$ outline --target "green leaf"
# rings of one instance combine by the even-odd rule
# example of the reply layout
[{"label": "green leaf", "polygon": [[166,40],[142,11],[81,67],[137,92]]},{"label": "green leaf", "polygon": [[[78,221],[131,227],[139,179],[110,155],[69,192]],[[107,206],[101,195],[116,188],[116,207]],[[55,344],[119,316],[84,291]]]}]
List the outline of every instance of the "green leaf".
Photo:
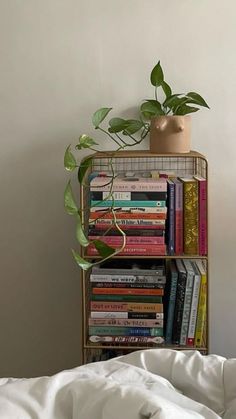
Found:
[{"label": "green leaf", "polygon": [[174,106],[178,103],[179,98],[180,94],[174,94],[170,96],[163,102],[163,106],[166,107],[172,108]]},{"label": "green leaf", "polygon": [[97,129],[102,121],[104,120],[107,115],[112,109],[113,108],[101,108],[94,113],[92,117],[92,122],[95,128]]},{"label": "green leaf", "polygon": [[90,242],[89,241],[85,235],[84,231],[82,227],[82,224],[80,215],[78,212],[77,217],[76,233],[76,237],[81,246],[86,247],[88,246]]},{"label": "green leaf", "polygon": [[145,118],[149,119],[156,116],[163,115],[164,115],[161,105],[158,101],[152,100],[148,100],[142,104],[140,109],[142,114]]},{"label": "green leaf", "polygon": [[103,241],[99,240],[94,240],[93,243],[99,254],[101,256],[104,258],[110,257],[111,255],[115,253],[116,250],[105,243]]},{"label": "green leaf", "polygon": [[64,160],[64,165],[65,169],[69,171],[73,171],[77,166],[75,157],[74,156],[71,152],[70,149],[70,144],[65,151]]},{"label": "green leaf", "polygon": [[76,145],[76,149],[80,150],[83,149],[92,147],[94,145],[98,145],[92,138],[85,134],[84,134],[79,137],[79,144]]},{"label": "green leaf", "polygon": [[93,264],[89,262],[84,259],[76,252],[72,249],[72,253],[74,258],[76,262],[83,270],[87,270],[92,267]]},{"label": "green leaf", "polygon": [[163,81],[161,85],[162,89],[163,89],[164,93],[166,96],[166,98],[170,97],[172,95],[172,91],[170,86],[164,81]]},{"label": "green leaf", "polygon": [[210,109],[208,105],[204,99],[198,94],[194,92],[191,92],[187,93],[187,96],[191,98],[192,99],[194,99],[194,103],[204,107],[206,107]]},{"label": "green leaf", "polygon": [[185,104],[184,104],[180,106],[179,106],[175,114],[176,115],[185,115],[191,113],[196,112],[200,109],[199,108],[193,107],[191,107]]},{"label": "green leaf", "polygon": [[78,209],[74,199],[72,190],[71,185],[69,180],[64,193],[64,205],[66,210],[69,215],[73,215],[78,213]]},{"label": "green leaf", "polygon": [[89,156],[90,157],[85,158],[81,163],[79,167],[78,174],[78,180],[81,184],[83,180],[86,173],[88,169],[88,168],[92,166],[93,157]]},{"label": "green leaf", "polygon": [[142,121],[138,120],[127,120],[126,123],[127,124],[125,129],[123,133],[125,135],[133,134],[137,132],[141,129],[142,129],[144,125]]},{"label": "green leaf", "polygon": [[150,80],[151,78],[151,84],[156,87],[161,86],[164,80],[164,77],[162,69],[159,61],[158,63],[153,69],[151,73]]},{"label": "green leaf", "polygon": [[110,127],[108,129],[109,132],[112,133],[117,133],[123,131],[126,127],[126,120],[125,120],[121,118],[112,118],[109,122]]}]

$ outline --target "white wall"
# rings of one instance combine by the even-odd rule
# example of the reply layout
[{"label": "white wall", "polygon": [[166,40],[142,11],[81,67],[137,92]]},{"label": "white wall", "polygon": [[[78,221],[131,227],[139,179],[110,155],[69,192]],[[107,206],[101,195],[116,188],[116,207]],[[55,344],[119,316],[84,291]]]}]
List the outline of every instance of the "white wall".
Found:
[{"label": "white wall", "polygon": [[[149,81],[150,70],[160,58],[167,80],[177,91],[194,90],[202,94],[211,106],[211,111],[203,110],[193,117],[192,147],[208,155],[210,167],[210,240],[211,284],[210,303],[211,325],[211,352],[229,356],[236,356],[235,326],[236,322],[236,266],[234,262],[236,235],[235,212],[236,208],[235,185],[236,178],[235,157],[236,152],[235,131],[236,54],[235,49],[236,28],[235,21],[236,6],[234,0],[229,0],[223,5],[221,0],[173,0],[169,2],[158,0],[0,0],[0,7],[0,108],[0,140],[1,229],[0,246],[0,318],[1,344],[0,374],[26,376],[50,373],[77,365],[80,360],[80,294],[79,273],[70,255],[70,248],[75,245],[73,220],[63,213],[63,192],[67,177],[63,169],[63,154],[68,143],[75,143],[80,133],[93,134],[89,116],[100,106],[114,106],[116,115],[133,115],[133,108],[152,93]],[[104,147],[110,148],[109,141],[104,138]]]}]

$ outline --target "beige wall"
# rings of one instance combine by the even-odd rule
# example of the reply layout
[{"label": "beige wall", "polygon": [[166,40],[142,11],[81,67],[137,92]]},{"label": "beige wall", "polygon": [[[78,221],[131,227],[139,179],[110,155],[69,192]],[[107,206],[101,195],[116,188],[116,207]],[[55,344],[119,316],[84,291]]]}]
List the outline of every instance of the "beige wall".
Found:
[{"label": "beige wall", "polygon": [[[211,351],[225,356],[236,356],[235,326],[236,322],[236,278],[235,249],[236,225],[235,221],[236,199],[235,195],[236,173],[235,163],[236,147],[235,142],[236,120],[235,116],[236,66],[235,40],[236,36],[235,16],[236,10],[235,1],[229,0],[224,6],[221,0],[173,0],[169,2],[157,0],[0,0],[0,119],[0,180],[1,192],[0,215],[1,232],[0,241],[0,375],[29,376],[47,374],[77,365],[80,361],[80,318],[79,273],[70,255],[70,248],[75,245],[73,220],[63,213],[63,192],[67,177],[63,169],[63,156],[66,145],[75,142],[81,132],[92,133],[89,115],[100,106],[113,106],[117,114],[132,116],[134,106],[152,93],[148,78],[151,69],[160,58],[168,80],[177,91],[197,90],[204,96],[211,106],[211,111],[203,110],[193,117],[193,148],[201,151],[209,157],[211,179],[210,187],[211,311]],[[104,147],[110,147],[108,140],[104,138]]]}]

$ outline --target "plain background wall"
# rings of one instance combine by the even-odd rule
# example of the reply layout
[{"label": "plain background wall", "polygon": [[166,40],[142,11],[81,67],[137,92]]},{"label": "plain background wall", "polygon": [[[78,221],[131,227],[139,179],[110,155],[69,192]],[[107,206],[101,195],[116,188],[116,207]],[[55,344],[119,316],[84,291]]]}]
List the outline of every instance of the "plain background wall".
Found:
[{"label": "plain background wall", "polygon": [[[0,0],[0,184],[1,188],[0,215],[0,375],[27,376],[47,374],[78,365],[80,361],[80,291],[79,272],[70,254],[70,248],[76,246],[74,236],[74,221],[63,212],[63,191],[68,177],[63,168],[63,155],[67,144],[74,144],[81,133],[94,134],[90,121],[91,114],[101,106],[114,106],[116,115],[133,116],[133,109],[142,99],[153,95],[149,80],[150,71],[160,58],[167,79],[176,92],[194,90],[202,94],[211,106],[211,111],[203,110],[193,116],[192,148],[200,151],[208,156],[210,167],[210,264],[211,272],[210,303],[210,351],[227,356],[236,356],[235,326],[236,322],[236,280],[235,247],[236,227],[235,218],[236,204],[235,189],[236,173],[235,160],[236,152],[235,133],[236,129],[235,106],[236,79],[235,24],[236,6],[234,0],[229,0],[223,5],[221,0],[173,0],[169,2],[157,0]],[[112,145],[107,138],[100,138],[104,147],[109,149]],[[148,141],[142,147],[148,147]]]}]

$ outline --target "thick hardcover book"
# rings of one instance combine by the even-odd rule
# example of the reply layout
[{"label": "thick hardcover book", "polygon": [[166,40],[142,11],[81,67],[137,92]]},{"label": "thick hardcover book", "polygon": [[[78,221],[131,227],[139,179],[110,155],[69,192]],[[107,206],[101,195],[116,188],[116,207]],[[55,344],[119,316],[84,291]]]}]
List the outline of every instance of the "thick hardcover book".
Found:
[{"label": "thick hardcover book", "polygon": [[194,277],[194,272],[193,267],[190,261],[191,260],[183,259],[182,261],[185,267],[187,274],[186,286],[185,293],[184,306],[183,313],[181,330],[180,345],[186,345],[187,343],[188,332],[189,324],[190,312],[191,308],[192,296]]},{"label": "thick hardcover book", "polygon": [[125,259],[121,261],[113,259],[115,260],[109,260],[102,263],[96,265],[92,267],[92,274],[103,275],[134,275],[134,276],[138,275],[142,275],[146,276],[151,275],[151,276],[155,275],[159,276],[160,275],[164,275],[165,271],[165,266],[164,268],[163,260],[145,260],[135,259],[131,260]]},{"label": "thick hardcover book", "polygon": [[[131,226],[136,228],[140,225],[144,228],[146,227],[144,226],[155,228],[155,226],[159,226],[164,227],[165,225],[165,219],[158,219],[152,218],[154,219],[147,219],[143,218],[139,217],[141,218],[135,219],[130,218],[122,219],[117,218],[117,224],[120,226],[126,226],[130,227]],[[99,225],[105,225],[109,226],[115,223],[113,218],[107,218],[103,217],[99,219],[89,219],[89,223],[94,223],[97,229]]]},{"label": "thick hardcover book", "polygon": [[[164,245],[165,243],[165,239],[163,235],[162,236],[150,237],[140,236],[142,237],[134,236],[127,236],[125,240],[127,245],[137,244],[141,244],[141,245],[145,244],[158,245]],[[123,245],[124,240],[123,236],[107,236],[109,235],[103,236],[93,236],[89,234],[88,238],[90,239],[88,240],[100,240],[107,244],[111,246],[117,245],[119,246]]]},{"label": "thick hardcover book", "polygon": [[129,344],[134,344],[138,345],[145,344],[150,343],[148,344],[158,345],[164,343],[164,338],[162,337],[158,337],[138,336],[100,336],[94,335],[89,337],[89,341],[93,343],[98,343],[102,342],[107,343]]},{"label": "thick hardcover book", "polygon": [[111,311],[104,311],[106,312],[100,311],[91,311],[90,313],[90,317],[94,319],[99,319],[101,318],[110,319],[154,319],[163,320],[164,316],[163,312],[131,312]]},{"label": "thick hardcover book", "polygon": [[92,293],[95,294],[104,294],[129,295],[142,295],[140,296],[147,295],[145,296],[154,295],[163,296],[164,292],[164,290],[159,288],[155,289],[141,288],[123,288],[117,287],[119,288],[114,288],[104,287],[106,288],[98,287],[93,287],[92,289]]},{"label": "thick hardcover book", "polygon": [[207,254],[207,186],[206,179],[200,176],[194,176],[198,183],[198,187],[199,215],[199,254],[203,256]]},{"label": "thick hardcover book", "polygon": [[141,275],[133,274],[135,275],[129,274],[127,272],[127,275],[123,274],[120,275],[116,273],[114,274],[92,274],[90,276],[90,282],[102,282],[106,283],[106,286],[112,286],[109,284],[113,283],[116,287],[116,285],[125,284],[132,286],[131,285],[135,287],[138,284],[145,284],[147,287],[152,285],[152,286],[156,285],[157,287],[166,283],[166,276],[164,275]]},{"label": "thick hardcover book", "polygon": [[105,212],[103,211],[95,212],[91,211],[90,214],[90,220],[105,219],[114,219],[115,216],[117,220],[123,219],[126,220],[143,220],[150,220],[148,219],[155,220],[165,220],[166,218],[166,210],[165,212],[153,213],[139,213],[133,212],[135,213],[129,212],[124,212],[114,211],[114,212],[110,209],[110,210]]},{"label": "thick hardcover book", "polygon": [[114,282],[93,282],[92,285],[97,288],[105,288],[107,287],[116,289],[123,288],[128,289],[132,289],[137,288],[135,289],[152,290],[159,289],[163,291],[165,286],[164,284],[152,283],[142,283],[144,282],[136,283],[132,283],[118,282],[120,283]]},{"label": "thick hardcover book", "polygon": [[108,200],[101,201],[97,200],[90,200],[90,205],[94,207],[98,206],[103,207],[109,207],[113,206],[118,207],[126,207],[124,206],[131,207],[165,207],[166,205],[166,201],[162,200],[163,201],[157,200],[137,200],[133,201],[127,200],[114,200],[116,201]]},{"label": "thick hardcover book", "polygon": [[167,246],[167,250],[169,255],[173,255],[175,251],[175,185],[172,180],[168,179],[167,182],[168,191],[167,206],[168,210],[167,211],[166,232]]},{"label": "thick hardcover book", "polygon": [[147,303],[145,302],[154,303],[161,303],[162,301],[162,296],[157,295],[159,296],[139,295],[129,295],[109,294],[92,294],[91,297],[91,301],[99,301],[120,302],[137,302],[142,303],[140,302]]},{"label": "thick hardcover book", "polygon": [[207,278],[206,271],[201,260],[196,260],[196,264],[201,275],[201,282],[198,309],[196,326],[195,337],[195,346],[198,347],[203,347],[204,345],[205,340],[204,331],[204,326],[206,321],[207,301]]},{"label": "thick hardcover book", "polygon": [[180,180],[176,179],[172,179],[175,185],[175,255],[179,255],[183,254],[183,184]]},{"label": "thick hardcover book", "polygon": [[172,339],[172,343],[175,344],[180,344],[181,330],[183,314],[184,305],[185,293],[187,274],[183,264],[181,260],[177,258],[176,263],[176,264],[178,272],[178,279],[177,283],[176,300],[174,318],[173,328]]},{"label": "thick hardcover book", "polygon": [[[164,245],[158,245],[138,244],[136,245],[134,244],[130,245],[125,245],[124,249],[118,253],[120,254],[118,255],[165,255],[166,253],[166,246]],[[89,244],[89,245],[86,250],[86,254],[90,256],[98,255],[99,254],[97,249],[92,245],[94,244]],[[120,245],[114,244],[113,247],[115,249],[120,247]]]},{"label": "thick hardcover book", "polygon": [[145,327],[150,328],[155,327],[159,327],[163,328],[163,319],[160,320],[156,319],[126,319],[106,318],[89,318],[88,322],[89,326],[117,326],[128,327]]},{"label": "thick hardcover book", "polygon": [[[143,191],[137,192],[127,191],[125,192],[112,192],[113,199],[116,201],[147,201],[145,200],[152,201],[161,201],[165,202],[167,198],[167,193],[165,192],[159,192]],[[109,192],[95,191],[91,191],[90,194],[91,199],[97,201],[102,201],[107,198],[109,198]]]},{"label": "thick hardcover book", "polygon": [[187,345],[192,346],[196,345],[195,344],[195,336],[196,324],[198,308],[199,297],[201,282],[201,276],[198,269],[195,261],[191,261],[194,271],[194,279],[192,297],[190,314],[189,323],[188,336],[187,341]]},{"label": "thick hardcover book", "polygon": [[[127,229],[125,233],[125,234],[128,238],[130,236],[135,237],[136,240],[140,237],[164,237],[165,235],[165,229],[158,229],[153,229]],[[90,226],[89,231],[89,236],[100,236],[100,238],[103,232],[101,229],[91,228]],[[122,238],[122,236],[119,230],[115,228],[111,228],[113,229],[109,229],[109,237],[117,236]],[[104,232],[108,229],[107,225],[104,231]]]},{"label": "thick hardcover book", "polygon": [[111,335],[132,336],[163,336],[163,328],[161,327],[150,328],[140,327],[131,327],[111,326],[89,326],[88,331],[90,336],[93,335],[106,335],[104,336]]},{"label": "thick hardcover book", "polygon": [[129,302],[113,302],[95,301],[91,301],[90,303],[90,307],[91,311],[118,311],[139,312],[152,312],[150,313],[157,312],[163,312],[163,304],[159,303]]},{"label": "thick hardcover book", "polygon": [[117,176],[116,178],[108,180],[108,179],[101,177],[96,177],[91,180],[90,185],[90,191],[113,191],[117,192],[126,191],[134,192],[135,191],[139,192],[143,191],[148,192],[146,191],[159,192],[166,192],[167,190],[166,179],[159,179],[132,177],[131,178],[125,177],[121,177]]},{"label": "thick hardcover book", "polygon": [[179,178],[183,183],[183,197],[184,219],[184,254],[198,254],[198,183],[196,179],[190,178]]},{"label": "thick hardcover book", "polygon": [[173,325],[175,308],[176,296],[177,286],[178,276],[178,272],[176,268],[175,261],[171,260],[168,273],[167,278],[165,293],[165,302],[164,306],[166,307],[165,312],[166,317],[165,340],[167,344],[171,344],[172,342],[172,337]]}]

